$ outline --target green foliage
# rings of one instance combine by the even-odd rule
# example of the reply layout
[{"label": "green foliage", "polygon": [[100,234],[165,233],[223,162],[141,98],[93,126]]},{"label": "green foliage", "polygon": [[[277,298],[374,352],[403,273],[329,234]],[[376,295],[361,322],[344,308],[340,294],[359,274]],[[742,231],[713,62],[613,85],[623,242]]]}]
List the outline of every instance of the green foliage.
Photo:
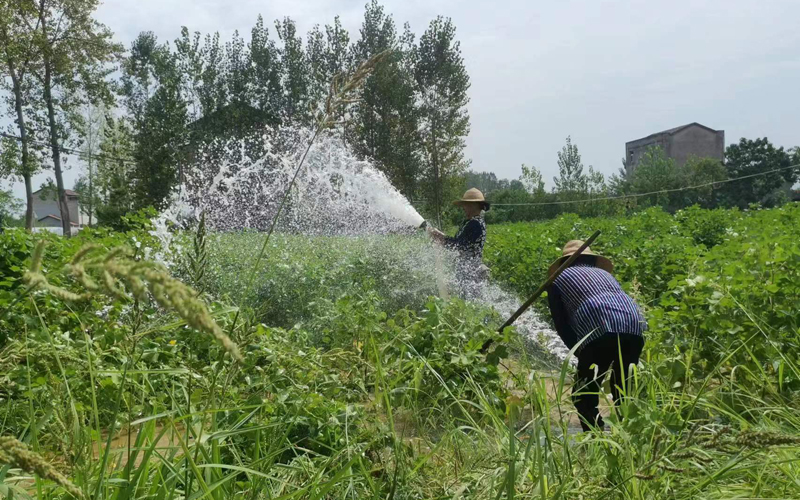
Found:
[{"label": "green foliage", "polygon": [[784,354],[798,347],[798,323],[791,304],[796,299],[800,251],[795,235],[800,221],[800,208],[789,205],[779,209],[754,211],[685,209],[672,216],[658,209],[651,209],[629,218],[607,219],[579,219],[574,216],[563,216],[548,223],[492,226],[485,254],[494,275],[524,296],[545,279],[546,266],[560,255],[560,248],[567,240],[586,237],[599,228],[603,233],[593,248],[614,261],[616,276],[647,310],[654,344],[650,351],[666,355],[677,352],[697,355],[694,376],[721,376],[738,366],[741,370],[741,381],[756,385],[766,383],[784,386],[798,382],[797,374],[786,373]]},{"label": "green foliage", "polygon": [[133,189],[133,207],[137,209],[150,206],[162,209],[169,195],[179,180],[179,165],[184,158],[188,119],[187,103],[181,93],[183,78],[179,72],[177,59],[166,44],[161,46],[153,32],[142,32],[132,44],[129,57],[124,61],[122,82],[126,105],[131,117],[133,133],[133,146],[132,155],[135,161],[134,167],[126,179]]},{"label": "green foliage", "polygon": [[683,206],[696,204],[703,208],[714,208],[720,205],[723,190],[711,183],[727,180],[728,174],[723,163],[716,159],[691,157],[686,163],[680,173],[683,186],[704,186],[699,188],[681,192]]},{"label": "green foliage", "polygon": [[133,148],[133,142],[132,133],[126,121],[108,116],[105,120],[102,139],[99,146],[101,154],[96,163],[96,184],[94,188],[98,198],[95,213],[97,224],[124,231],[123,222],[123,217],[133,210],[133,194],[128,180],[132,178],[133,166],[132,152]]},{"label": "green foliage", "polygon": [[587,178],[583,171],[583,166],[577,146],[572,144],[571,137],[568,136],[564,147],[558,153],[558,160],[559,176],[553,179],[555,185],[554,189],[564,200],[574,199],[583,195],[587,192]]},{"label": "green foliage", "polygon": [[456,28],[451,19],[439,16],[430,23],[413,52],[414,70],[417,97],[419,101],[419,131],[423,147],[422,154],[425,171],[424,176],[427,181],[426,194],[434,214],[441,215],[445,205],[459,193],[462,183],[457,181],[470,164],[464,156],[465,139],[469,132],[469,115],[466,107],[469,101],[468,92],[470,81],[460,49],[460,43],[456,38]]},{"label": "green foliage", "polygon": [[[86,496],[115,499],[168,497],[173,491],[235,499],[249,495],[344,498],[422,498],[462,496],[487,500],[512,491],[519,497],[603,498],[796,497],[800,427],[796,414],[800,389],[797,318],[800,209],[791,207],[744,212],[690,208],[673,215],[654,208],[628,218],[584,219],[568,214],[546,223],[490,226],[486,255],[498,280],[523,294],[534,288],[565,240],[604,230],[594,249],[612,257],[621,284],[643,305],[650,324],[647,346],[620,408],[625,420],[609,415],[609,432],[575,436],[571,431],[572,409],[566,393],[571,367],[553,373],[538,367],[511,328],[488,357],[478,351],[504,318],[477,304],[431,298],[426,240],[399,236],[358,239],[277,235],[270,245],[256,295],[238,294],[259,234],[178,234],[185,264],[196,243],[206,251],[207,309],[243,354],[237,364],[210,335],[201,335],[147,298],[132,303],[102,293],[82,302],[66,301],[54,292],[23,294],[22,272],[29,267],[34,236],[18,229],[0,234],[0,332],[13,332],[0,347],[0,433],[16,436],[40,457],[56,457],[57,468]],[[41,266],[51,284],[73,293],[85,293],[78,277],[58,271],[92,256],[77,254],[87,241],[105,247],[154,245],[143,216],[137,215],[128,222],[140,228],[123,235],[106,229],[85,230],[71,241],[49,235]],[[20,489],[22,470],[1,468],[0,491],[14,491],[14,498],[62,498],[63,488],[39,466],[35,483]],[[28,467],[5,447],[0,460]]]},{"label": "green foliage", "polygon": [[8,190],[0,190],[0,227],[2,227],[6,220],[19,214],[22,209],[23,205],[22,201],[15,197],[12,191]]},{"label": "green foliage", "polygon": [[675,215],[675,219],[681,224],[683,232],[688,232],[696,245],[704,245],[710,248],[723,242],[728,230],[731,214],[736,214],[735,210],[729,212],[721,209],[715,210],[702,210],[696,205],[684,210],[678,211]]},{"label": "green foliage", "polygon": [[418,141],[419,113],[415,105],[415,92],[413,74],[413,36],[408,30],[399,36],[394,20],[376,0],[372,0],[366,7],[360,32],[361,36],[352,47],[353,58],[358,61],[364,61],[387,50],[392,51],[375,69],[367,79],[352,110],[353,117],[347,125],[346,133],[356,153],[371,158],[401,192],[413,198],[417,193],[417,185],[421,172],[420,145]]},{"label": "green foliage", "polygon": [[775,148],[766,137],[753,140],[742,138],[738,144],[732,144],[726,149],[725,158],[725,166],[730,178],[763,173],[777,169],[784,169],[770,174],[757,177],[747,181],[726,184],[725,194],[729,205],[745,208],[752,203],[760,203],[766,206],[774,206],[781,203],[780,193],[785,184],[792,185],[798,178],[798,169],[785,169],[791,165],[791,155],[782,148]]}]

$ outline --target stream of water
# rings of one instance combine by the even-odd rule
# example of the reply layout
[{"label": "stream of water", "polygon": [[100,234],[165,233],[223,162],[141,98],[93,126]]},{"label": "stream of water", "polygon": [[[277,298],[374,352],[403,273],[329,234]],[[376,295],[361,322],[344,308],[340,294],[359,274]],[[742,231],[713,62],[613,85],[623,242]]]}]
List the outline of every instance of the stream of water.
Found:
[{"label": "stream of water", "polygon": [[[166,241],[170,238],[170,227],[176,225],[187,227],[204,211],[207,226],[211,231],[267,230],[311,137],[309,129],[281,128],[258,137],[238,140],[218,141],[206,145],[198,152],[194,166],[185,173],[181,189],[168,208],[156,222],[155,234]],[[337,135],[322,133],[313,144],[292,188],[277,227],[281,232],[312,236],[346,235],[354,237],[385,234],[416,234],[423,218],[409,202],[373,164],[357,157]],[[563,359],[569,354],[558,337],[533,311],[528,311],[514,323],[519,333],[558,359]],[[520,300],[489,281],[470,300],[495,309],[503,317],[508,317],[520,306]],[[453,255],[445,251],[424,251],[419,257],[419,266],[435,266],[435,274],[440,295],[447,295],[446,284],[455,282],[449,266],[436,259],[453,259]]]}]

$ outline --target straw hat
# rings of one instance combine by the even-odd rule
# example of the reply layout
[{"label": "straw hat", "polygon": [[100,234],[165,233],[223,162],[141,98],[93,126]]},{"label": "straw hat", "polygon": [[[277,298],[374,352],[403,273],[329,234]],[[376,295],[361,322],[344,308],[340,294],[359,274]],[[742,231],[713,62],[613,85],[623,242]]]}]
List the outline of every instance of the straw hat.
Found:
[{"label": "straw hat", "polygon": [[[564,261],[565,261],[581,247],[585,243],[581,240],[570,240],[564,247],[562,251],[562,256],[552,263],[549,269],[549,274],[552,275]],[[600,268],[610,273],[613,272],[613,263],[607,258],[591,251],[590,247],[588,247],[580,254],[583,255],[594,256],[596,259],[596,267]]]},{"label": "straw hat", "polygon": [[453,202],[454,205],[460,205],[466,203],[482,203],[487,210],[490,204],[486,201],[482,192],[476,188],[471,188],[464,193],[462,199]]}]

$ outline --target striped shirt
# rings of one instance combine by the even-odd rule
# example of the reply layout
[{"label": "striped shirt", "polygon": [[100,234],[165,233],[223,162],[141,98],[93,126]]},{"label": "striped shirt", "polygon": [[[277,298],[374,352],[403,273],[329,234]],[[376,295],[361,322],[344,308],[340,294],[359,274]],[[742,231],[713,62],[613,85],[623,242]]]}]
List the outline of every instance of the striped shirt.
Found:
[{"label": "striped shirt", "polygon": [[564,270],[551,286],[548,294],[551,313],[558,333],[567,346],[571,349],[583,339],[587,337],[576,350],[576,354],[594,340],[606,334],[628,334],[642,336],[647,327],[645,319],[634,300],[625,293],[617,281],[610,273],[587,263],[579,262]]}]

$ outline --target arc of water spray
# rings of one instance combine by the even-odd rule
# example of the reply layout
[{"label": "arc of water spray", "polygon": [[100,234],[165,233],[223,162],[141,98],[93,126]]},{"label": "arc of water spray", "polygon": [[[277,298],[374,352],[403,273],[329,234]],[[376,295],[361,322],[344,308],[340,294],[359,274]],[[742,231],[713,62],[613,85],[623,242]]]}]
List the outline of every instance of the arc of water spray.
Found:
[{"label": "arc of water spray", "polygon": [[[324,111],[320,112],[314,132],[295,170],[292,178],[285,190],[277,210],[271,221],[270,227],[255,261],[245,289],[247,293],[251,290],[269,241],[291,191],[309,153],[318,136],[323,130],[337,124],[334,120],[337,113],[347,105],[357,101],[350,97],[351,93],[359,88],[379,63],[383,61],[393,50],[388,49],[371,57],[360,65],[348,80],[344,81],[344,74],[338,74],[332,79],[329,93],[326,99]],[[238,309],[232,323],[229,336],[233,333],[239,317]]]}]

